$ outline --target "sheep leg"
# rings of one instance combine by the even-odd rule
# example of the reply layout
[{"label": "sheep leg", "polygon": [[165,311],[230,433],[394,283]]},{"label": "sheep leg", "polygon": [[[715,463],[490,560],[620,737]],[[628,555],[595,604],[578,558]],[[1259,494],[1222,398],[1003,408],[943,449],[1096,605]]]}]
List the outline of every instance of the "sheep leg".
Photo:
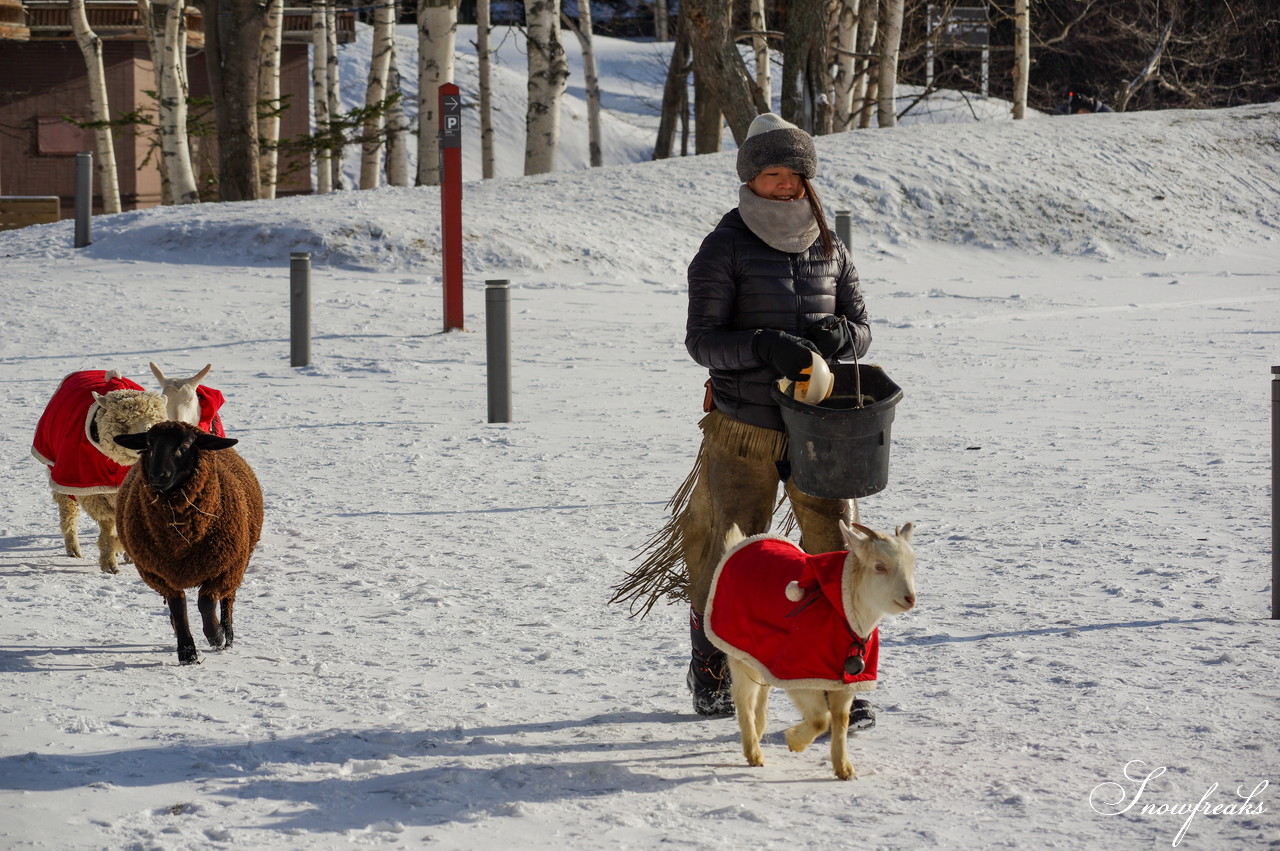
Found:
[{"label": "sheep leg", "polygon": [[222,598],[220,607],[221,609],[221,621],[224,632],[225,640],[224,649],[228,649],[232,646],[233,640],[232,614],[235,600],[234,593],[231,596]]},{"label": "sheep leg", "polygon": [[78,558],[82,557],[78,539],[78,523],[79,509],[77,501],[67,494],[54,493],[53,497],[59,512],[59,526],[63,537],[66,554],[71,557]]},{"label": "sheep leg", "polygon": [[115,574],[119,572],[117,554],[121,549],[117,536],[115,514],[116,494],[92,494],[81,497],[85,512],[96,521],[99,527],[98,545],[99,549],[99,564],[102,572]]},{"label": "sheep leg", "polygon": [[848,780],[856,776],[856,772],[847,754],[847,733],[851,707],[854,697],[854,692],[846,690],[826,692],[826,696],[831,718],[831,755],[833,767],[836,775],[839,779]]},{"label": "sheep leg", "polygon": [[203,629],[206,638],[213,649],[223,649],[227,642],[224,625],[218,621],[217,608],[217,599],[202,590],[198,597],[198,608],[202,617]]},{"label": "sheep leg", "polygon": [[198,664],[200,660],[190,628],[187,612],[185,592],[179,591],[176,595],[165,598],[169,608],[171,622],[177,641],[177,648],[180,665]]}]

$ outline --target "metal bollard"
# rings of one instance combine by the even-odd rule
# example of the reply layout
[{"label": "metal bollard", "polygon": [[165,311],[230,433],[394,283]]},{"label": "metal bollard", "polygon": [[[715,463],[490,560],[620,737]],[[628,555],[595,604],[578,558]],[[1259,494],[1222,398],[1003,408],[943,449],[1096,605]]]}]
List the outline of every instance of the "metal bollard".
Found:
[{"label": "metal bollard", "polygon": [[311,297],[310,252],[297,252],[291,253],[290,272],[291,360],[291,367],[308,366],[311,361],[310,345],[311,331],[310,306]]},{"label": "metal bollard", "polygon": [[1271,371],[1273,376],[1271,388],[1272,404],[1272,540],[1272,609],[1271,618],[1280,620],[1280,366],[1272,366]]},{"label": "metal bollard", "polygon": [[851,248],[851,215],[849,210],[840,210],[836,212],[836,232],[837,236],[844,244],[847,250]]},{"label": "metal bollard", "polygon": [[486,280],[486,351],[488,367],[488,422],[493,423],[511,422],[511,380],[509,280]]},{"label": "metal bollard", "polygon": [[93,156],[91,152],[83,151],[76,154],[75,169],[75,217],[74,248],[81,248],[91,244],[91,221],[93,194],[92,180]]}]

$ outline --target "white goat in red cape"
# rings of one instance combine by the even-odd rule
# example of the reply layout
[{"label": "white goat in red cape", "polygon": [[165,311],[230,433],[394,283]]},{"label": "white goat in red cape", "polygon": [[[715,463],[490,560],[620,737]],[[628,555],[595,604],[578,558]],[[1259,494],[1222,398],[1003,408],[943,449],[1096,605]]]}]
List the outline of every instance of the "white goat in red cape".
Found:
[{"label": "white goat in red cape", "polygon": [[847,780],[855,775],[845,749],[850,711],[855,692],[874,689],[878,666],[878,624],[885,615],[906,612],[915,606],[914,572],[915,556],[909,540],[913,526],[909,523],[887,536],[857,524],[840,524],[849,551],[808,555],[787,539],[765,534],[744,539],[735,526],[726,542],[727,551],[714,575],[704,621],[709,639],[729,656],[731,686],[745,755],[750,766],[764,765],[760,744],[766,722],[768,692],[773,687],[784,688],[805,719],[785,732],[790,751],[803,751],[819,735],[830,727],[832,763],[837,777]]}]

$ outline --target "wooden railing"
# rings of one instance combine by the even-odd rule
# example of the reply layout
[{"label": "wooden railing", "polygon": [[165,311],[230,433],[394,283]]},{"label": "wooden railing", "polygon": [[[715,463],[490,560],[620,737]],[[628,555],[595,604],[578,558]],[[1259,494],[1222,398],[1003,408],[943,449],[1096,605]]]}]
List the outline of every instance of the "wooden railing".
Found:
[{"label": "wooden railing", "polygon": [[[145,38],[141,17],[136,5],[125,0],[86,0],[86,11],[91,29],[103,39]],[[66,0],[26,0],[26,24],[32,39],[64,39],[74,37]],[[312,36],[311,9],[307,7],[289,7],[284,10],[284,39],[291,42],[310,42]],[[337,35],[339,43],[349,43],[355,41],[355,14],[353,10],[338,10],[337,15]],[[196,8],[188,7],[186,13],[189,38],[193,39],[192,47],[196,47],[203,43],[203,20]],[[162,16],[163,6],[156,9]]]}]

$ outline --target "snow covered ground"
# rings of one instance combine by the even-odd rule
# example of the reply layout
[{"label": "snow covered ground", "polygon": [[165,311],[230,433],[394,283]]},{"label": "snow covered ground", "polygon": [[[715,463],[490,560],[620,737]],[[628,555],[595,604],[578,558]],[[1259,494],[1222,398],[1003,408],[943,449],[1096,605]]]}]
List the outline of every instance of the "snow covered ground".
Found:
[{"label": "snow covered ground", "polygon": [[[704,374],[683,351],[684,268],[705,233],[734,201],[733,154],[613,166],[466,185],[466,332],[442,334],[437,190],[422,188],[135,212],[95,219],[93,246],[73,250],[71,222],[0,233],[0,381],[8,415],[0,419],[0,600],[0,847],[52,849],[593,848],[1256,848],[1280,846],[1275,733],[1280,642],[1270,603],[1269,367],[1280,362],[1280,106],[1213,112],[1144,113],[908,127],[818,139],[821,189],[829,210],[848,210],[875,337],[871,354],[906,391],[897,409],[888,489],[861,502],[863,521],[877,528],[916,522],[918,609],[884,624],[877,728],[850,738],[857,781],[833,779],[824,738],[805,754],[788,753],[780,733],[798,714],[776,694],[762,769],[744,765],[734,722],[693,717],[683,683],[688,626],[678,605],[637,621],[605,603],[693,462]],[[228,396],[223,419],[267,491],[266,530],[239,596],[236,648],[179,668],[163,601],[126,568],[115,577],[63,554],[54,507],[29,447],[36,420],[60,378],[74,369],[114,367],[150,387],[148,360],[177,375],[214,363],[210,383]],[[512,280],[513,423],[487,424],[483,281]],[[288,263],[299,249],[314,253],[313,365],[289,367]],[[648,107],[614,89],[615,120],[651,142]],[[639,67],[654,46],[612,41],[602,55]],[[518,164],[523,139],[503,136],[502,160]]]}]

